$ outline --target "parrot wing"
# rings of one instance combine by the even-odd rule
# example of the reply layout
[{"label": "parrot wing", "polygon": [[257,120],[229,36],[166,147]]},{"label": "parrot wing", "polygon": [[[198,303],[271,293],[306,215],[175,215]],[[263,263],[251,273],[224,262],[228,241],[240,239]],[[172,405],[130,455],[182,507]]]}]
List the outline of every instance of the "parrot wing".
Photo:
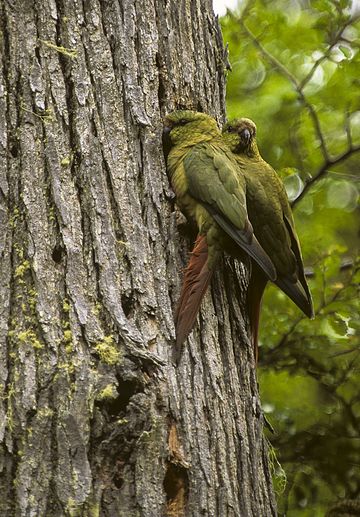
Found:
[{"label": "parrot wing", "polygon": [[222,149],[210,144],[204,143],[193,147],[184,158],[184,168],[190,194],[204,206],[223,230],[245,251],[255,260],[268,277],[272,280],[276,280],[276,271],[274,265],[253,234],[253,230],[246,212],[245,179],[243,185],[238,177],[236,169],[237,165]]},{"label": "parrot wing", "polygon": [[284,214],[284,221],[290,237],[292,250],[296,258],[298,270],[298,279],[296,283],[292,282],[288,279],[283,277],[278,277],[275,282],[294,302],[310,319],[314,318],[314,309],[311,294],[306,280],[301,253],[297,236],[289,219]]},{"label": "parrot wing", "polygon": [[254,164],[249,162],[244,164],[243,170],[246,178],[247,193],[250,220],[252,221],[258,239],[271,258],[277,270],[277,277],[275,282],[294,302],[308,317],[313,318],[313,306],[310,292],[306,281],[299,243],[294,226],[291,210],[284,185],[274,170],[265,161]]}]

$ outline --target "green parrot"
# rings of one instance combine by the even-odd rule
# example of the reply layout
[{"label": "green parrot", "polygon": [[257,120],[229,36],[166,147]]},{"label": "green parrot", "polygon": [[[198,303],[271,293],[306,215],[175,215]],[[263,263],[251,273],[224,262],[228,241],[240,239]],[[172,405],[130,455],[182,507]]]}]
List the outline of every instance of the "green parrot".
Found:
[{"label": "green parrot", "polygon": [[230,252],[234,256],[239,256],[242,249],[250,256],[264,273],[265,277],[275,281],[276,275],[274,266],[254,235],[246,209],[246,179],[237,173],[237,163],[235,157],[224,142],[220,131],[215,120],[207,114],[186,110],[178,110],[166,116],[164,123],[163,141],[164,151],[171,182],[176,195],[177,204],[186,217],[196,223],[199,234],[187,268],[175,317],[176,333],[176,341],[179,346],[186,338],[192,328],[203,297],[209,284],[216,264],[223,250]]},{"label": "green parrot", "polygon": [[[299,241],[296,232],[292,213],[284,185],[275,171],[261,156],[258,149],[256,139],[256,125],[252,120],[245,118],[231,120],[223,126],[223,139],[236,156],[239,177],[245,178],[246,184],[246,190],[247,212],[255,234],[259,242],[271,259],[276,269],[277,276],[274,282],[309,318],[314,318],[314,311],[310,291],[305,276]],[[261,300],[267,279],[255,264],[253,270],[248,293],[249,310],[255,348],[257,346],[258,328]]]}]

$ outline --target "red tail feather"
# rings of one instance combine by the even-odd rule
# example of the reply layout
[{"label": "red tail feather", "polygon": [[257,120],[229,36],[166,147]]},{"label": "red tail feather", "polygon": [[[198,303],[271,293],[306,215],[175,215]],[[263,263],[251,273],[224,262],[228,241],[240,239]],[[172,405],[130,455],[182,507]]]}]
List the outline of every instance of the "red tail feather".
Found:
[{"label": "red tail feather", "polygon": [[203,297],[210,282],[213,273],[207,268],[208,248],[205,235],[199,235],[196,240],[188,265],[186,269],[183,284],[179,301],[175,316],[176,334],[177,337],[176,342],[178,346],[184,341],[190,332],[194,324]]},{"label": "red tail feather", "polygon": [[256,363],[258,360],[258,340],[259,328],[260,312],[263,293],[267,283],[267,279],[263,272],[252,261],[252,272],[247,295],[247,302],[251,328],[252,339]]}]

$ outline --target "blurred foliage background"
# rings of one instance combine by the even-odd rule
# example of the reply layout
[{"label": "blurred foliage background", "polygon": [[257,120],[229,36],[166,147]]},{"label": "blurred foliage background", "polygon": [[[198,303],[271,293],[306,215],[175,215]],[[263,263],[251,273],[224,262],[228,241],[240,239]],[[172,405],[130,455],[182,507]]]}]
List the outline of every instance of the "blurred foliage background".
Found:
[{"label": "blurred foliage background", "polygon": [[268,286],[263,304],[261,324],[259,380],[264,412],[274,428],[274,434],[268,433],[280,515],[308,517],[348,515],[360,515],[360,426],[359,253],[360,73],[360,2],[319,0],[256,0],[244,2],[221,18],[224,40],[228,45],[231,70],[228,74],[227,95],[228,118],[243,116],[251,117],[258,125],[258,143],[263,156],[281,174],[293,205],[295,219],[316,311],[316,319],[309,322],[279,289]]}]

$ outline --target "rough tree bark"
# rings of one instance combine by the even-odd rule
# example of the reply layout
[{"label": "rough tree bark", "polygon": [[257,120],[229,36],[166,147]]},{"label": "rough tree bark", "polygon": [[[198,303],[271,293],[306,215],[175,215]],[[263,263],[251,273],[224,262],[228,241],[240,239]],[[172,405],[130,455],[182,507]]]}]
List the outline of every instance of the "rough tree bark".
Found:
[{"label": "rough tree bark", "polygon": [[205,300],[196,328],[188,341],[178,368],[173,365],[174,334],[173,311],[179,294],[182,272],[192,238],[179,219],[166,173],[161,147],[162,115],[179,106],[207,111],[221,120],[224,114],[224,72],[226,61],[220,31],[209,0],[1,0],[0,125],[0,471],[0,515],[5,516],[251,516],[270,516],[276,513],[263,434],[254,363],[244,306],[249,267],[225,258]]}]

